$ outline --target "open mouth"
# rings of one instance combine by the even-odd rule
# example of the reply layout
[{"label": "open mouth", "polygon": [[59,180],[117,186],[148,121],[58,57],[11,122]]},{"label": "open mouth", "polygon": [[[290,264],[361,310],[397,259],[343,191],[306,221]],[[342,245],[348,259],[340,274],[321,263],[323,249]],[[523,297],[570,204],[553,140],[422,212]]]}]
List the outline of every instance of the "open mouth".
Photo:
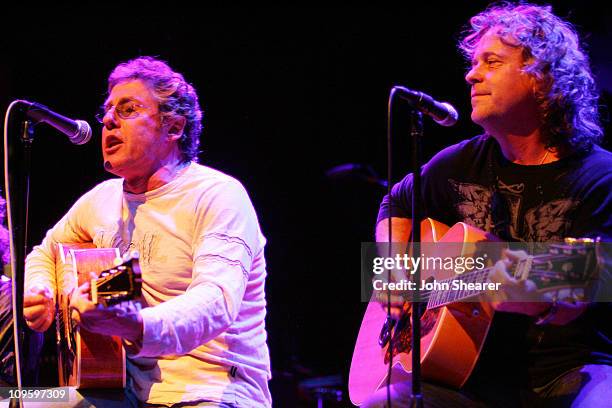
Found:
[{"label": "open mouth", "polygon": [[105,150],[108,151],[112,150],[116,150],[117,147],[123,143],[122,140],[114,136],[108,136],[105,141]]}]

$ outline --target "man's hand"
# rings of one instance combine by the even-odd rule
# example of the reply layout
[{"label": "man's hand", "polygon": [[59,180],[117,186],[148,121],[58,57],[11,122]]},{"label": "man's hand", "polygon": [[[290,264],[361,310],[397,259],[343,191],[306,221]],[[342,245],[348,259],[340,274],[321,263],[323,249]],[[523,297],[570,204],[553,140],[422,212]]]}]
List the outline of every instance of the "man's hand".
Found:
[{"label": "man's hand", "polygon": [[[404,297],[398,294],[397,295],[398,291],[391,291],[390,296],[390,306],[389,312],[390,316],[396,320],[400,319],[402,315],[408,312],[410,305],[405,299]],[[389,304],[389,292],[382,290],[374,290],[374,295],[375,299],[379,302],[385,313],[387,313]]]},{"label": "man's hand", "polygon": [[498,311],[517,313],[528,315],[534,317],[540,315],[550,308],[551,303],[546,300],[542,294],[538,292],[534,283],[530,279],[522,280],[518,280],[512,277],[508,272],[508,268],[514,265],[521,260],[525,259],[528,255],[523,251],[516,251],[506,250],[504,254],[504,258],[496,263],[489,276],[490,281],[494,283],[501,283],[499,291],[488,293],[489,300],[493,308]]},{"label": "man's hand", "polygon": [[25,294],[23,302],[24,310],[24,317],[28,326],[35,331],[42,332],[46,331],[50,326],[53,321],[55,308],[53,296],[51,290],[46,287],[37,286],[32,288]]},{"label": "man's hand", "polygon": [[70,307],[72,310],[72,319],[80,326],[88,331],[105,335],[113,335],[121,337],[133,343],[139,343],[142,341],[143,329],[143,322],[137,308],[132,305],[104,307],[93,303],[90,297],[90,283],[88,281],[74,290],[70,299]]},{"label": "man's hand", "polygon": [[[409,305],[405,297],[405,291],[399,290],[374,289],[373,292],[374,299],[379,302],[384,311],[389,314],[396,320],[399,320],[403,313],[405,313]],[[390,272],[391,282],[399,282],[403,280],[409,280],[404,271],[395,269]],[[383,282],[387,282],[389,277],[387,272],[373,277],[373,284],[375,280]]]}]

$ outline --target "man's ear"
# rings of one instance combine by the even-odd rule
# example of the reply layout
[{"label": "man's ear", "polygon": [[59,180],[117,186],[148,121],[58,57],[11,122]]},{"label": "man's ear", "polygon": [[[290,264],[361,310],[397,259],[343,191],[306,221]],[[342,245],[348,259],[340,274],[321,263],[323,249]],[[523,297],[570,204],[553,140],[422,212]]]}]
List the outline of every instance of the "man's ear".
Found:
[{"label": "man's ear", "polygon": [[531,82],[531,86],[533,94],[538,100],[549,93],[552,86],[552,79],[549,75],[544,75],[543,77],[538,79],[535,75],[529,74],[529,77]]},{"label": "man's ear", "polygon": [[181,138],[186,124],[186,118],[182,116],[177,115],[169,118],[167,125],[168,125],[168,135],[169,139],[173,140],[177,140]]}]

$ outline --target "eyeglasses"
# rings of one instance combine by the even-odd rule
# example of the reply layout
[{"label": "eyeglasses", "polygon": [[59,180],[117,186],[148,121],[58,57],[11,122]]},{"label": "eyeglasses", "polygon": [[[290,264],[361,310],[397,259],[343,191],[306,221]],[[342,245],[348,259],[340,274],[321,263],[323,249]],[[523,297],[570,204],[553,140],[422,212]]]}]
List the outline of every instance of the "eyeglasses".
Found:
[{"label": "eyeglasses", "polygon": [[104,119],[109,112],[114,109],[114,113],[121,119],[133,119],[138,117],[141,113],[139,109],[141,110],[146,107],[133,101],[127,101],[116,105],[105,106],[101,106],[95,116],[97,121],[100,123],[104,123]]}]

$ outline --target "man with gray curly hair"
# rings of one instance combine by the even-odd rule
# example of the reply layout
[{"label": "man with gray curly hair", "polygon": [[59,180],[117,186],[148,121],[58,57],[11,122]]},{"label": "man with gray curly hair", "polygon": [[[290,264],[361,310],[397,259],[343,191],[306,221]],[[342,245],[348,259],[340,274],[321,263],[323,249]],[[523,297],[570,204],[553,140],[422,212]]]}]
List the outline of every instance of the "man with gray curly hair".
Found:
[{"label": "man with gray curly hair", "polygon": [[[471,90],[472,121],[484,128],[484,134],[443,149],[424,166],[422,194],[426,216],[450,225],[462,222],[494,234],[506,241],[539,242],[562,242],[564,237],[599,237],[604,241],[612,241],[612,154],[597,145],[602,135],[598,117],[596,89],[587,58],[571,25],[553,14],[549,6],[503,3],[489,8],[471,19],[471,26],[459,46],[471,64],[465,78]],[[502,284],[507,301],[491,303],[496,312],[483,350],[469,380],[458,390],[425,381],[423,388],[424,406],[465,407],[517,407],[521,406],[590,407],[610,406],[612,397],[612,333],[610,326],[610,303],[591,303],[568,299],[548,301],[527,282],[514,279],[508,271],[512,260],[497,262],[489,278]],[[397,183],[381,204],[376,231],[377,241],[387,242],[390,221],[394,240],[408,241],[410,230],[412,174]],[[411,406],[411,381],[393,383],[389,390],[383,385],[363,406],[382,407],[390,397],[395,408]]]},{"label": "man with gray curly hair", "polygon": [[122,337],[128,356],[128,395],[135,405],[168,406],[270,407],[271,399],[267,382],[271,375],[265,327],[266,305],[264,287],[266,272],[264,253],[265,240],[259,227],[256,213],[244,188],[238,181],[218,171],[196,163],[202,116],[194,88],[162,61],[149,57],[140,57],[117,66],[108,79],[108,96],[97,117],[103,125],[102,148],[105,170],[119,177],[103,182],[82,196],[27,257],[24,314],[29,327],[38,331],[46,331],[52,322],[57,282],[55,271],[58,244],[91,242],[97,247],[117,247],[123,254],[137,249],[142,273],[142,310],[99,309],[89,300],[87,283],[72,292],[70,304],[77,322],[88,331]]}]

